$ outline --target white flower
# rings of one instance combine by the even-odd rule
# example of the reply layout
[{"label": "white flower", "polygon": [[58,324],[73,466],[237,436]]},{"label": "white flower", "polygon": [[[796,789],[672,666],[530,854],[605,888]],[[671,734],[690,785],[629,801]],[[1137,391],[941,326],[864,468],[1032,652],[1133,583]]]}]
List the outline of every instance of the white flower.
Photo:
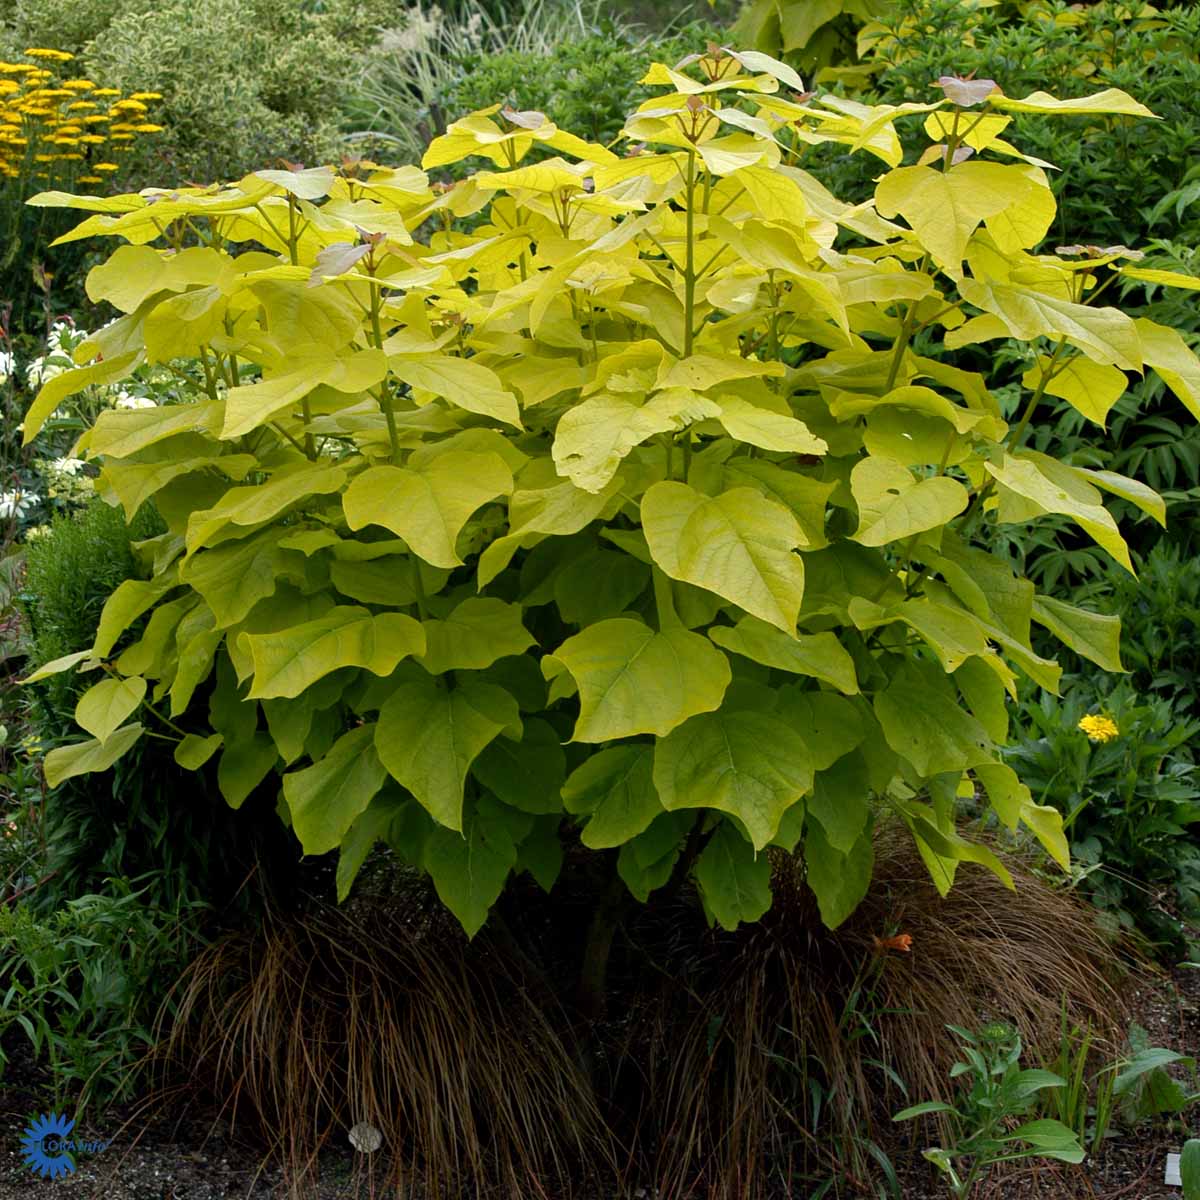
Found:
[{"label": "white flower", "polygon": [[22,518],[27,511],[39,502],[39,498],[33,493],[23,493],[19,491],[0,492],[0,519]]},{"label": "white flower", "polygon": [[16,364],[14,355],[8,351],[0,351],[0,385],[4,384],[10,376],[14,374],[16,370]]},{"label": "white flower", "polygon": [[84,460],[78,458],[64,457],[50,461],[47,465],[49,471],[54,473],[75,476],[85,465]]},{"label": "white flower", "polygon": [[30,389],[38,389],[50,380],[63,373],[67,366],[42,355],[30,362],[26,370],[26,379]]},{"label": "white flower", "polygon": [[114,407],[118,409],[130,410],[139,409],[145,409],[157,406],[154,400],[132,394],[122,388],[117,394],[114,401]]}]

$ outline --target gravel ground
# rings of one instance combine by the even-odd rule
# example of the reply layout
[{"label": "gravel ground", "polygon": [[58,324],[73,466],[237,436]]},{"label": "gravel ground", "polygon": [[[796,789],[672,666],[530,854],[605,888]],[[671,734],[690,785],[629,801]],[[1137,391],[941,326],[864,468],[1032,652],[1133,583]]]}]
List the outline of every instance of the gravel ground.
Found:
[{"label": "gravel ground", "polygon": [[[189,1108],[148,1118],[132,1110],[113,1114],[94,1124],[84,1123],[74,1135],[86,1139],[113,1139],[109,1150],[82,1158],[76,1173],[55,1181],[36,1179],[22,1161],[19,1136],[31,1112],[45,1110],[37,1092],[38,1076],[18,1059],[13,1062],[0,1090],[0,1200],[288,1200],[279,1170],[261,1166],[262,1149],[238,1142],[213,1112]],[[1184,1135],[1141,1130],[1110,1139],[1101,1156],[1078,1167],[1048,1164],[1026,1167],[993,1180],[979,1200],[1181,1200],[1181,1191],[1163,1184],[1166,1152],[1180,1150]],[[1133,998],[1138,1021],[1149,1031],[1153,1043],[1200,1055],[1200,971],[1180,971],[1162,982],[1144,986]],[[321,1187],[308,1200],[391,1200],[395,1193],[371,1180],[373,1162],[381,1178],[383,1163],[346,1148],[330,1150],[321,1160]],[[946,1200],[929,1166],[919,1159],[901,1166],[903,1200]]]}]

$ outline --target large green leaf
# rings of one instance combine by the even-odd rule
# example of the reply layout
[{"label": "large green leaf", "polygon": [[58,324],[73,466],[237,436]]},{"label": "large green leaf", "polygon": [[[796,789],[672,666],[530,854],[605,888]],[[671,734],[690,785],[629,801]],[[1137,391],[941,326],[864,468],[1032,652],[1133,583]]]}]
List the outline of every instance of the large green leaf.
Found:
[{"label": "large green leaf", "polygon": [[360,667],[380,676],[388,675],[403,658],[425,652],[425,634],[419,622],[403,613],[371,614],[367,609],[355,606],[337,606],[316,620],[289,626],[276,632],[260,634],[243,633],[239,640],[254,660],[251,698],[296,697],[322,677],[344,666]]},{"label": "large green leaf", "polygon": [[[1025,175],[1019,166],[983,161],[970,161],[946,170],[925,166],[902,167],[887,173],[876,187],[876,207],[882,216],[903,215],[933,259],[953,276],[959,278],[968,240],[978,227],[986,221],[990,232],[1011,243],[1012,250],[1035,245],[1045,234],[1054,216],[1054,203],[1045,183]],[[1003,213],[1008,220],[996,223]]]},{"label": "large green leaf", "polygon": [[537,815],[561,814],[563,806],[561,791],[566,773],[566,758],[557,733],[549,723],[536,717],[524,721],[524,734],[519,742],[503,737],[495,738],[480,753],[471,766],[471,774],[504,803],[521,811]]},{"label": "large green leaf", "polygon": [[817,772],[812,792],[805,802],[809,819],[819,822],[830,847],[842,854],[850,854],[867,829],[871,817],[870,782],[867,763],[860,752],[853,751],[841,757],[828,768]]},{"label": "large green leaf", "polygon": [[705,495],[682,483],[659,482],[646,491],[641,504],[643,528],[653,558],[669,577],[710,590],[789,634],[794,634],[804,586],[804,566],[794,550],[805,543],[804,535],[792,512],[750,488],[735,488],[713,498]]},{"label": "large green leaf", "polygon": [[[1103,427],[1110,410],[1124,393],[1128,385],[1128,379],[1124,372],[1113,366],[1095,362],[1085,356],[1074,356],[1063,366],[1056,368],[1044,386],[1044,390],[1049,394],[1066,400],[1081,414]],[[1022,381],[1027,388],[1035,389],[1050,369],[1051,359],[1043,354],[1038,359],[1037,365],[1024,374]]]},{"label": "large green leaf", "polygon": [[817,899],[822,921],[830,928],[836,928],[850,916],[867,893],[874,865],[874,849],[870,831],[864,832],[846,854],[831,845],[820,822],[808,821],[805,827],[804,851],[807,880]]},{"label": "large green leaf", "polygon": [[814,769],[809,743],[786,722],[767,712],[741,710],[697,715],[656,744],[653,778],[664,808],[670,811],[692,808],[713,808],[738,818],[749,834],[756,850],[761,850],[773,839],[785,811],[812,788]]},{"label": "large green leaf", "polygon": [[804,539],[801,546],[805,549],[818,549],[826,545],[825,520],[827,501],[838,484],[819,480],[761,459],[737,458],[725,464],[723,470],[725,488],[750,485],[791,511],[800,525]]},{"label": "large green leaf", "polygon": [[770,887],[771,869],[766,851],[757,852],[731,822],[723,819],[696,861],[694,871],[706,909],[724,929],[733,930],[741,923],[758,921],[770,907],[772,899]]},{"label": "large green leaf", "polygon": [[912,660],[902,664],[886,687],[875,695],[874,708],[889,745],[912,764],[921,775],[927,778],[941,773],[958,771],[993,760],[993,746],[984,727],[961,707],[942,670],[932,663]]},{"label": "large green leaf", "polygon": [[499,377],[490,369],[475,361],[446,355],[430,356],[418,360],[393,355],[390,360],[392,373],[414,388],[428,391],[443,397],[458,408],[495,418],[517,428],[522,428],[516,396],[505,389]]},{"label": "large green leaf", "polygon": [[523,546],[532,546],[549,534],[564,536],[579,532],[604,513],[624,482],[619,473],[598,494],[585,491],[568,480],[546,487],[522,487],[513,494],[509,510],[510,533],[497,539],[483,551],[479,559],[478,575],[480,588],[486,586],[508,565],[516,551]]},{"label": "large green leaf", "polygon": [[1095,613],[1047,596],[1037,596],[1033,603],[1033,618],[1072,650],[1099,666],[1101,670],[1118,673],[1124,671],[1120,658],[1120,643],[1121,621],[1119,616]]},{"label": "large green leaf", "polygon": [[492,905],[499,896],[510,872],[517,862],[517,852],[511,831],[505,821],[492,811],[470,813],[461,833],[439,826],[433,830],[425,846],[423,864],[430,875],[440,898],[455,915],[469,937],[473,937],[484,924]]},{"label": "large green leaf", "polygon": [[146,680],[138,675],[130,678],[107,678],[95,684],[80,697],[75,709],[75,719],[78,724],[100,742],[105,742],[117,729],[141,704],[147,689]]},{"label": "large green leaf", "polygon": [[732,675],[726,657],[702,636],[677,627],[657,632],[637,619],[617,618],[596,623],[563,643],[553,655],[572,675],[579,688],[580,710],[572,741],[601,742],[642,734],[664,736],[695,714],[717,709]]},{"label": "large green leaf", "polygon": [[715,626],[707,631],[710,638],[725,649],[767,666],[824,680],[846,694],[856,694],[859,689],[853,660],[834,634],[830,632],[789,637],[773,626],[755,617],[744,617],[735,627]]},{"label": "large green leaf", "polygon": [[616,746],[594,753],[569,776],[562,788],[562,798],[567,811],[579,815],[590,815],[581,835],[582,844],[595,850],[622,845],[642,833],[664,811],[653,781],[654,749],[645,743]]},{"label": "large green leaf", "polygon": [[808,455],[823,455],[828,449],[827,443],[813,434],[803,422],[790,415],[781,414],[734,396],[723,396],[718,399],[720,410],[719,421],[729,434],[738,441],[772,451],[783,451]]},{"label": "large green leaf", "polygon": [[175,573],[172,569],[149,581],[127,579],[120,583],[105,602],[96,630],[91,656],[99,659],[107,657],[126,629],[175,585]]},{"label": "large green leaf", "polygon": [[684,841],[695,822],[695,816],[685,812],[663,812],[657,816],[645,830],[620,847],[617,865],[618,873],[630,891],[638,900],[645,902],[653,891],[669,882],[674,872]]},{"label": "large green leaf", "polygon": [[432,565],[450,569],[462,563],[454,544],[470,516],[486,502],[511,492],[514,484],[509,466],[492,452],[450,451],[421,464],[418,468],[389,466],[372,467],[353,480],[343,496],[343,505],[350,528],[357,530],[371,524],[381,525],[405,540],[415,553]]},{"label": "large green leaf", "polygon": [[[1059,296],[1017,285],[965,279],[958,286],[964,299],[1000,319],[1009,335],[1023,341],[1031,341],[1039,336],[1063,338],[1096,363],[1113,365],[1124,370],[1139,371],[1142,366],[1142,347],[1136,326],[1129,316],[1112,307],[1094,307],[1069,301]],[[946,338],[947,347],[957,345],[952,331]]]},{"label": "large green leaf", "polygon": [[861,744],[868,732],[859,705],[843,696],[823,691],[805,690],[801,684],[787,684],[776,692],[776,714],[806,742],[812,767],[816,771],[823,771]]},{"label": "large green leaf", "polygon": [[185,563],[180,578],[200,594],[216,616],[219,627],[226,628],[245,619],[255,605],[275,592],[287,555],[278,545],[282,529],[269,529],[248,538],[200,551]]},{"label": "large green leaf", "polygon": [[632,449],[654,435],[674,431],[689,421],[714,416],[720,411],[715,404],[693,393],[673,389],[643,402],[627,396],[603,394],[591,397],[567,410],[560,419],[555,431],[553,454],[558,471],[580,488],[591,493],[600,492],[610,481],[624,459]]},{"label": "large green leaf", "polygon": [[1138,318],[1135,323],[1141,346],[1144,363],[1153,368],[1197,420],[1200,420],[1200,359],[1177,331],[1144,318]]},{"label": "large green leaf", "polygon": [[1024,99],[1012,98],[997,93],[989,97],[990,106],[1003,111],[1048,114],[1107,114],[1155,118],[1156,114],[1120,89],[1106,88],[1090,96],[1065,99],[1060,99],[1042,91],[1035,91]]},{"label": "large green leaf", "polygon": [[419,660],[424,668],[434,675],[453,670],[484,669],[499,659],[524,652],[535,641],[522,624],[522,607],[494,598],[467,598],[442,620],[426,620],[421,623],[425,638],[425,649]]},{"label": "large green leaf", "polygon": [[482,750],[507,727],[519,721],[517,705],[509,693],[493,685],[467,680],[451,692],[433,678],[402,683],[381,708],[376,729],[376,749],[389,774],[410,791],[441,826],[461,831],[465,781],[473,763]]},{"label": "large green leaf", "polygon": [[255,731],[243,740],[231,741],[227,738],[218,766],[218,786],[227,803],[236,810],[275,768],[279,760],[279,755],[273,740],[265,731]]},{"label": "large green leaf", "polygon": [[881,546],[944,525],[967,507],[969,496],[962,484],[946,475],[917,481],[907,467],[894,460],[872,456],[858,461],[851,473],[851,487],[859,512],[859,527],[854,536],[857,541],[867,546]]},{"label": "large green leaf", "polygon": [[309,768],[283,775],[283,791],[291,816],[293,828],[306,854],[321,854],[338,847],[356,819],[366,808],[388,776],[374,748],[375,725],[361,725],[344,734],[320,760]]},{"label": "large green leaf", "polygon": [[136,723],[118,729],[102,741],[93,739],[53,749],[45,757],[44,768],[47,784],[52,788],[77,775],[107,770],[140,739],[144,726]]},{"label": "large green leaf", "polygon": [[866,630],[894,621],[900,621],[912,628],[934,651],[946,672],[953,672],[970,657],[987,655],[989,650],[986,627],[972,612],[953,604],[926,597],[905,602],[893,608],[885,609],[858,598],[851,602],[850,611],[860,629]]},{"label": "large green leaf", "polygon": [[46,421],[63,400],[87,387],[113,383],[130,375],[142,356],[136,352],[129,352],[118,357],[106,359],[59,373],[48,380],[42,387],[26,413],[22,425],[23,445],[29,445],[41,430]]},{"label": "large green leaf", "polygon": [[1001,486],[1000,520],[1016,522],[1027,519],[1025,506],[1019,506],[1013,511],[1007,510],[1004,503],[1004,488],[1030,503],[1034,513],[1056,513],[1070,517],[1118,562],[1132,573],[1133,569],[1127,546],[1112,517],[1100,502],[1099,492],[1084,480],[1053,460],[1039,454],[1036,459],[1028,453],[1020,458],[1006,454],[999,465],[990,462],[983,464]]},{"label": "large green leaf", "polygon": [[258,525],[273,519],[297,502],[310,496],[338,492],[346,481],[346,472],[342,467],[330,464],[310,464],[306,462],[276,473],[269,481],[229,490],[218,504],[211,509],[195,512],[189,517],[187,541],[189,550],[195,550],[231,523],[242,526]]}]

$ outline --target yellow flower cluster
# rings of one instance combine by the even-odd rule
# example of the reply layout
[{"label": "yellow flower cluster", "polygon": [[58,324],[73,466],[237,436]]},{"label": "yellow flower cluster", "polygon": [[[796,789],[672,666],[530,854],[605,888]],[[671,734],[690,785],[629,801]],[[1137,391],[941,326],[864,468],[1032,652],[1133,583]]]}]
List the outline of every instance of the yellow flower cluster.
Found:
[{"label": "yellow flower cluster", "polygon": [[163,127],[149,120],[149,103],[162,98],[157,92],[137,92],[125,97],[119,89],[100,87],[90,79],[62,77],[74,55],[56,49],[32,48],[25,51],[26,62],[0,62],[0,181],[31,176],[38,180],[96,185],[121,168],[112,158],[131,149],[138,135],[160,132]]},{"label": "yellow flower cluster", "polygon": [[1086,715],[1079,720],[1078,726],[1088,737],[1093,742],[1107,742],[1119,737],[1119,728],[1111,718],[1101,715]]}]

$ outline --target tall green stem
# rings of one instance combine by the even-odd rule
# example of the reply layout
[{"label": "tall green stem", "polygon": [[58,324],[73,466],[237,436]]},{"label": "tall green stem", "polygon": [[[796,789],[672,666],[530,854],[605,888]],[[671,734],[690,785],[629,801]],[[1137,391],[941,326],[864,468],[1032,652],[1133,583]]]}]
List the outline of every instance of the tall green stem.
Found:
[{"label": "tall green stem", "polygon": [[[1065,338],[1060,337],[1024,410],[1017,426],[1011,431],[1005,441],[1005,453],[1017,449],[1034,413],[1045,394],[1046,387],[1057,373],[1055,369],[1061,354],[1065,347]],[[995,478],[991,476],[981,483],[964,517],[962,529],[964,539],[982,510],[983,502],[994,486]]]},{"label": "tall green stem", "polygon": [[[387,425],[392,462],[399,465],[401,450],[394,410],[386,379],[380,386],[378,400],[383,411]],[[370,316],[373,345],[382,352],[384,342],[381,319],[382,292],[378,284],[369,284],[371,293]],[[368,272],[373,278],[375,273],[374,257],[372,253],[368,261]]]},{"label": "tall green stem", "polygon": [[684,334],[683,357],[688,357],[692,355],[696,280],[694,230],[694,210],[696,179],[696,155],[694,150],[689,150],[686,186],[686,255],[684,273],[685,294],[684,301]]}]

